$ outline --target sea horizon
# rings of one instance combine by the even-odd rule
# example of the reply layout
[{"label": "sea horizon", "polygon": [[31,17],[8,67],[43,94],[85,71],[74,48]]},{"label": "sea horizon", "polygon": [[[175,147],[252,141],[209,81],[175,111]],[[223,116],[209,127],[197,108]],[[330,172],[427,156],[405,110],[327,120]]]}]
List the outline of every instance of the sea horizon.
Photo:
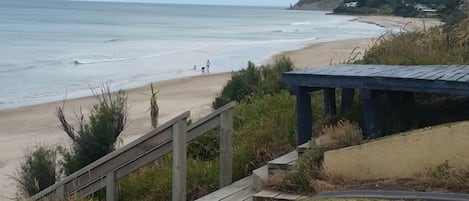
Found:
[{"label": "sea horizon", "polygon": [[248,60],[261,65],[272,56],[285,51],[300,49],[311,44],[330,41],[372,37],[383,33],[385,29],[374,25],[351,21],[354,16],[336,16],[317,11],[293,11],[278,7],[202,5],[114,2],[76,1],[20,1],[0,0],[0,42],[4,45],[0,46],[0,84],[5,87],[0,88],[0,110],[63,100],[66,94],[68,99],[93,95],[90,89],[99,87],[108,82],[113,90],[135,88],[152,82],[203,74],[200,69],[210,59],[210,73],[216,73],[236,71],[246,67]]}]

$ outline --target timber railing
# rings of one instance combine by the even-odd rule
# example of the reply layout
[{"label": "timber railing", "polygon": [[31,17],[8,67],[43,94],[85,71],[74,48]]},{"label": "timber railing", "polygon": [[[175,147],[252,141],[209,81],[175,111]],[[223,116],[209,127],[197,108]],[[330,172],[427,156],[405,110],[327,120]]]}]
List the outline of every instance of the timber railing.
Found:
[{"label": "timber railing", "polygon": [[173,181],[172,185],[173,189],[172,195],[173,201],[186,201],[187,163],[187,143],[202,135],[213,128],[220,127],[220,187],[228,185],[232,183],[233,119],[233,109],[236,104],[235,102],[231,102],[220,108],[203,118],[188,126],[187,125],[187,119],[190,115],[190,112],[186,112],[180,115],[121,148],[99,159],[31,197],[30,200],[63,200],[71,196],[86,197],[104,188],[106,189],[106,201],[114,201],[118,200],[118,192],[117,181],[127,175],[152,162],[173,150]]}]

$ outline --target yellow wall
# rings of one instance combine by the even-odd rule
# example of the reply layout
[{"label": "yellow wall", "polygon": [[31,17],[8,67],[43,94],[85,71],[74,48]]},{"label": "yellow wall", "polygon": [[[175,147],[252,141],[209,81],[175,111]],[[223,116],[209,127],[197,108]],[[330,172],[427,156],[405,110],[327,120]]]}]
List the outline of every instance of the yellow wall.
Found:
[{"label": "yellow wall", "polygon": [[460,122],[460,123],[437,126],[437,127],[421,129],[405,133],[401,135],[356,146],[326,152],[324,159],[324,167],[330,172],[336,175],[348,178],[361,179],[370,179],[399,177],[401,178],[413,176],[422,172],[429,168],[437,166],[448,160],[450,165],[454,167],[469,167],[469,122]]}]

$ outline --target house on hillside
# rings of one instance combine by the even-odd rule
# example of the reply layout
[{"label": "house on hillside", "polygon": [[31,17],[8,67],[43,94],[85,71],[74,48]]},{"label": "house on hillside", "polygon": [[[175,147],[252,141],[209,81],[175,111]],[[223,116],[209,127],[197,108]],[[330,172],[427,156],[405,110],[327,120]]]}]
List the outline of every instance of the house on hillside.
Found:
[{"label": "house on hillside", "polygon": [[345,3],[345,7],[349,8],[350,7],[357,7],[358,6],[358,2],[356,1],[351,2]]},{"label": "house on hillside", "polygon": [[414,7],[417,11],[425,13],[436,13],[437,11],[437,10],[430,7],[426,5],[421,4],[417,4],[415,5],[414,6]]}]

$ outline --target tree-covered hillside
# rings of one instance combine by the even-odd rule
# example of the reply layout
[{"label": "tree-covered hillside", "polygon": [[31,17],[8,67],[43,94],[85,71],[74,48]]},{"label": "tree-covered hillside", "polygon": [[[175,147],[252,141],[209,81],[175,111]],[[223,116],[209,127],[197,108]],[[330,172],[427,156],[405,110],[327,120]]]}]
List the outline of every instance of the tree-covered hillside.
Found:
[{"label": "tree-covered hillside", "polygon": [[290,9],[303,10],[325,10],[330,11],[337,7],[338,5],[342,3],[342,0],[300,0]]},{"label": "tree-covered hillside", "polygon": [[422,16],[426,17],[431,16],[439,16],[444,17],[448,15],[456,16],[460,12],[463,7],[463,0],[344,0],[339,6],[334,9],[334,13],[361,14],[371,14],[394,15],[408,17],[415,17]]}]

